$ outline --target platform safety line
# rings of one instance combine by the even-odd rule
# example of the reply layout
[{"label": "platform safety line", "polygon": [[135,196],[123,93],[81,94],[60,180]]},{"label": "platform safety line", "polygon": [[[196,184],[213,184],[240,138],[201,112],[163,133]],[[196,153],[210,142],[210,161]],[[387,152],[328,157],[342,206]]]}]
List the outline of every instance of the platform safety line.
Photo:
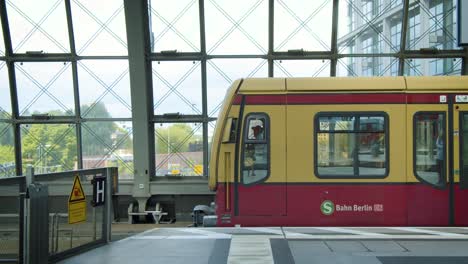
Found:
[{"label": "platform safety line", "polygon": [[135,238],[136,237],[140,236],[144,236],[145,234],[153,232],[158,230],[161,228],[153,228],[137,234],[120,240],[114,242],[117,243],[124,242]]},{"label": "platform safety line", "polygon": [[223,236],[218,236],[220,237],[212,236],[192,235],[175,235],[173,236],[149,236],[135,237],[132,239],[139,240],[162,240],[164,239],[175,240],[179,239],[184,240],[190,240],[209,239],[226,239],[229,237]]},{"label": "platform safety line", "polygon": [[285,238],[313,238],[314,236],[309,234],[299,233],[286,231],[285,229],[281,230],[281,229],[270,228],[258,227],[242,227],[242,229],[245,229],[258,232],[261,233],[269,233],[274,235],[278,235]]},{"label": "platform safety line", "polygon": [[[162,235],[160,236],[156,235],[148,236],[146,235],[136,236],[132,239],[139,239],[143,240],[148,239],[148,240],[167,239],[231,239],[231,235],[229,234],[221,233],[217,232],[209,231],[205,229],[195,228],[171,228],[170,230],[177,232],[189,233],[189,235]],[[193,234],[195,235],[190,235]]]},{"label": "platform safety line", "polygon": [[249,230],[261,233],[267,233],[277,235],[283,235],[283,234],[282,230],[278,227],[269,228],[265,227],[242,227],[242,229],[247,230]]},{"label": "platform safety line", "polygon": [[288,239],[303,240],[467,240],[468,237],[452,236],[446,236],[424,235],[398,235],[380,236],[358,235],[314,235],[310,237],[288,237]]},{"label": "platform safety line", "polygon": [[195,228],[178,228],[178,230],[176,231],[184,232],[211,237],[222,238],[230,238],[232,237],[231,234],[220,233],[218,232],[209,231],[205,229]]},{"label": "platform safety line", "polygon": [[441,236],[452,237],[459,237],[468,238],[468,235],[466,235],[455,233],[440,232],[440,231],[431,230],[419,228],[409,227],[388,227],[389,229],[393,229],[411,232],[419,233],[423,233]]},{"label": "platform safety line", "polygon": [[312,228],[316,229],[335,232],[340,233],[345,233],[358,235],[362,236],[381,237],[388,237],[391,235],[386,234],[371,232],[355,230],[356,229],[351,229],[335,227],[314,227]]}]

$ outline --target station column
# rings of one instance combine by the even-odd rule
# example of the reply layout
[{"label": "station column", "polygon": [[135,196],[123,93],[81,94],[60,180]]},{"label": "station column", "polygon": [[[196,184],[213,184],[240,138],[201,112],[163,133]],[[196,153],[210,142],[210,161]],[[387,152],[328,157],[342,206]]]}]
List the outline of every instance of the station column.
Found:
[{"label": "station column", "polygon": [[150,196],[149,183],[150,175],[154,173],[154,132],[151,121],[153,116],[153,103],[151,69],[151,62],[149,57],[151,53],[148,17],[148,8],[147,1],[124,0],[124,4],[126,24],[128,51],[132,107],[134,166],[134,177],[133,196],[138,202],[139,213],[145,210],[146,201]]}]

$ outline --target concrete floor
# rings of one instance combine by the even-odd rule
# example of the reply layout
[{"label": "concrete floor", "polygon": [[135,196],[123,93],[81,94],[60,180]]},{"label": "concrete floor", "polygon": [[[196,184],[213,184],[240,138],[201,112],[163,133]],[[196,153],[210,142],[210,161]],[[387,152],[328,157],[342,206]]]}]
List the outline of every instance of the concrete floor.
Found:
[{"label": "concrete floor", "polygon": [[[299,263],[354,263],[365,264],[442,263],[446,264],[457,263],[468,263],[468,228],[430,228],[404,227],[386,228],[382,227],[368,228],[327,227],[323,228],[312,227],[218,228],[192,228],[180,227],[176,228],[158,227],[111,243],[102,247],[60,262],[62,264],[89,263],[135,264],[146,263],[192,263]],[[146,229],[137,225],[134,229]]]}]

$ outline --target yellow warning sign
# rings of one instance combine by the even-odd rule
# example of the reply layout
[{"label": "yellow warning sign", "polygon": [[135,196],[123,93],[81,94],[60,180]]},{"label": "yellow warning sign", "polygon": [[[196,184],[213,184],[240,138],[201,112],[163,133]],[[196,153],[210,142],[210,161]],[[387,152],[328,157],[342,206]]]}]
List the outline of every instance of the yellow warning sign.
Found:
[{"label": "yellow warning sign", "polygon": [[82,187],[81,182],[78,175],[76,175],[74,181],[73,187],[69,197],[69,202],[73,202],[78,201],[85,200],[85,195]]},{"label": "yellow warning sign", "polygon": [[72,224],[81,222],[86,221],[86,199],[80,180],[78,175],[76,175],[74,181],[73,186],[71,192],[69,196],[68,209],[68,220],[69,224]]}]

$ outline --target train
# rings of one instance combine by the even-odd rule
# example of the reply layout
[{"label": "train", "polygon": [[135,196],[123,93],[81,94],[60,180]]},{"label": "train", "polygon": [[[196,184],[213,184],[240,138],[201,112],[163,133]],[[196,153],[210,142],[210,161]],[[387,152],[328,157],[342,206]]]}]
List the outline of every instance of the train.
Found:
[{"label": "train", "polygon": [[248,78],[235,81],[227,91],[212,138],[209,174],[209,188],[216,192],[216,226],[468,226],[468,76],[449,76],[419,77],[399,76],[395,77],[264,78]]}]

